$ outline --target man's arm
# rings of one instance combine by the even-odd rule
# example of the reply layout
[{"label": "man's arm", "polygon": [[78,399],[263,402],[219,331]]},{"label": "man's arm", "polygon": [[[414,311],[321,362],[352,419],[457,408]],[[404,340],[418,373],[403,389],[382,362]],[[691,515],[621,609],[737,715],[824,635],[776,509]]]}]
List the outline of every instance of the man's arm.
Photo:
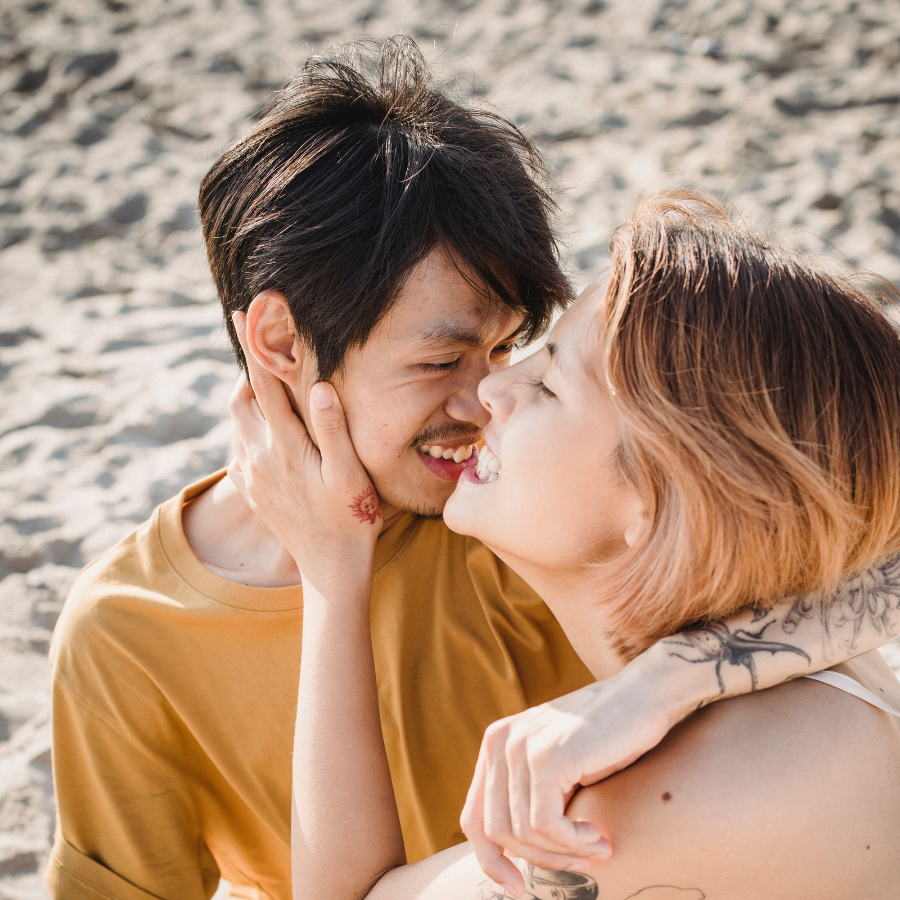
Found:
[{"label": "man's arm", "polygon": [[46,877],[51,896],[60,900],[94,900],[99,896],[124,900],[150,900],[157,897],[178,897],[187,900],[204,900],[219,882],[219,869],[204,841],[198,812],[185,789],[174,781],[153,758],[147,747],[140,747],[126,730],[125,714],[116,721],[114,712],[93,710],[57,677],[53,692],[53,770],[58,814],[55,841]]},{"label": "man's arm", "polygon": [[618,675],[494,724],[486,732],[475,776],[462,817],[462,826],[486,873],[498,881],[522,882],[502,850],[548,868],[566,868],[593,854],[601,834],[591,825],[565,817],[566,803],[578,785],[591,785],[626,767],[657,744],[673,726],[693,712],[720,699],[767,688],[831,666],[884,645],[900,633],[900,556],[896,556],[841,584],[835,596],[809,595],[783,602],[764,612],[747,612],[661,640],[635,659]]}]

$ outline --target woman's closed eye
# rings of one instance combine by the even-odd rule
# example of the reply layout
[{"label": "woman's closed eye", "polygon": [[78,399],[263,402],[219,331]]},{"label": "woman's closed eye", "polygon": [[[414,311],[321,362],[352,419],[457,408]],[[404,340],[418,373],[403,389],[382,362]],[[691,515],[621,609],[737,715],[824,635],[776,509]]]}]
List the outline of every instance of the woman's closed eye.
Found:
[{"label": "woman's closed eye", "polygon": [[547,388],[543,381],[538,381],[534,383],[534,387],[537,389],[538,393],[547,398],[555,398],[557,395]]}]

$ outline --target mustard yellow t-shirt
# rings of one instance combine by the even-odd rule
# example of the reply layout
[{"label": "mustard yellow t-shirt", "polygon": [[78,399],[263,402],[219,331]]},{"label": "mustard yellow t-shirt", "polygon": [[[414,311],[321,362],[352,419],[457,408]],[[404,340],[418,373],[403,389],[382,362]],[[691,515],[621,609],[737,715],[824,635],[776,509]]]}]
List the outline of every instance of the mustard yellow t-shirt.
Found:
[{"label": "mustard yellow t-shirt", "polygon": [[[302,614],[302,588],[249,588],[211,574],[193,554],[182,529],[181,507],[224,475],[219,472],[157,508],[150,520],[82,572],[66,603],[53,640],[53,764],[59,814],[56,840],[46,880],[56,900],[204,900],[214,893],[220,877],[255,890],[257,897],[290,900],[290,766],[300,658]],[[526,584],[478,541],[451,533],[443,523],[405,515],[380,537],[376,550],[371,619],[383,732],[409,860],[416,860],[464,840],[458,821],[485,727],[493,721],[587,684],[591,679],[547,607]]]}]

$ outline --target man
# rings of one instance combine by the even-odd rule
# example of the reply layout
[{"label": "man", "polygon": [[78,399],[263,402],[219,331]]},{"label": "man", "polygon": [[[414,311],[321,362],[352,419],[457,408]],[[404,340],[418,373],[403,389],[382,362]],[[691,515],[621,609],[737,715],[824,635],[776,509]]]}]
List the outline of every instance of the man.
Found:
[{"label": "man", "polygon": [[[312,61],[284,90],[254,128],[214,165],[201,187],[200,212],[211,266],[238,357],[244,361],[232,316],[236,312],[253,356],[283,383],[299,416],[307,417],[310,385],[327,378],[337,385],[354,443],[379,495],[385,524],[376,550],[372,621],[382,723],[408,858],[413,861],[462,840],[459,818],[485,729],[491,722],[588,685],[591,679],[542,601],[483,546],[446,530],[438,516],[461,471],[473,462],[485,414],[475,395],[479,380],[508,359],[514,343],[536,337],[571,295],[558,263],[537,153],[509,123],[450,102],[432,83],[414,43],[401,40]],[[86,569],[72,590],[54,639],[54,768],[60,818],[47,881],[55,897],[190,900],[212,896],[221,876],[239,887],[234,897],[290,898],[290,758],[302,619],[301,575],[281,543],[257,518],[232,476],[218,472],[164,504],[136,532]],[[657,648],[640,657],[617,683],[571,695],[584,726],[571,732],[578,778],[612,770],[646,749],[693,706],[829,665],[814,601],[773,611],[765,622],[736,621],[714,627],[715,641],[692,635],[697,652]],[[896,583],[863,587],[886,607],[881,633],[846,607],[856,646],[837,648],[836,659],[879,644],[896,623]],[[508,843],[547,840],[518,823]],[[594,836],[575,850],[603,853]],[[374,498],[360,498],[359,515],[369,516]]]}]

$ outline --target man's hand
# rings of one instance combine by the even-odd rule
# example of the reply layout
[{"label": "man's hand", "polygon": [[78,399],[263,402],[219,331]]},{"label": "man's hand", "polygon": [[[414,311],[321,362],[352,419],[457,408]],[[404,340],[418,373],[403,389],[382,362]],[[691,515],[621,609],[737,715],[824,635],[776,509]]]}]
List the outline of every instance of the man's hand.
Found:
[{"label": "man's hand", "polygon": [[607,859],[613,851],[609,841],[590,823],[570,820],[565,814],[566,805],[579,787],[595,783],[624,768],[659,743],[673,724],[665,683],[666,662],[658,652],[648,651],[616,676],[492,724],[485,733],[475,773],[460,822],[485,873],[519,897],[525,886],[520,872],[505,854],[522,858],[544,869],[587,870],[591,859]]},{"label": "man's hand", "polygon": [[231,441],[235,457],[228,470],[229,476],[253,509],[292,554],[305,580],[316,585],[347,574],[348,568],[367,574],[382,523],[381,509],[377,494],[352,445],[338,394],[329,382],[315,383],[310,394],[310,425],[318,444],[317,448],[300,418],[294,413],[281,382],[262,367],[253,354],[246,339],[246,315],[235,312],[233,319],[248,364],[250,384],[242,375],[230,398],[229,408],[234,424]]}]

